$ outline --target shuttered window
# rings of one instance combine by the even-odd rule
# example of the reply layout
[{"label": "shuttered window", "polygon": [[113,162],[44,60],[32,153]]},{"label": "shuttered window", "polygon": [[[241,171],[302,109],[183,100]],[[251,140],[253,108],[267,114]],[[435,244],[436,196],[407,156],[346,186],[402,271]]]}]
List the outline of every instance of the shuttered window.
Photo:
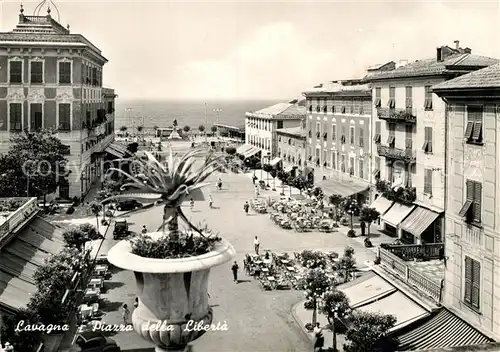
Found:
[{"label": "shuttered window", "polygon": [[405,103],[406,111],[410,113],[412,112],[412,106],[413,102],[412,101],[412,92],[413,90],[411,86],[407,86],[406,89],[406,101]]},{"label": "shuttered window", "polygon": [[433,145],[432,140],[432,127],[425,127],[425,132],[424,139],[425,137],[424,143],[422,149],[425,153],[431,153],[433,149],[432,150]]},{"label": "shuttered window", "polygon": [[395,87],[389,87],[389,94],[388,107],[391,109],[395,108]]},{"label": "shuttered window", "polygon": [[70,84],[71,82],[71,63],[69,62],[59,62],[59,83],[62,84]]},{"label": "shuttered window", "polygon": [[465,258],[465,273],[464,288],[464,302],[473,308],[479,310],[480,308],[480,283],[481,267],[480,262],[471,258],[467,256]]},{"label": "shuttered window", "polygon": [[381,123],[382,122],[379,121],[375,122],[375,134],[373,138],[374,142],[376,143],[380,143],[381,137]]},{"label": "shuttered window", "polygon": [[482,143],[483,135],[483,106],[467,106],[467,124],[465,129],[465,133],[464,137],[467,141],[467,143]]},{"label": "shuttered window", "polygon": [[71,128],[71,123],[70,119],[71,115],[70,111],[71,105],[69,104],[59,104],[59,130],[65,131],[69,131]]},{"label": "shuttered window", "polygon": [[10,70],[9,75],[10,73],[10,83],[22,83],[22,70],[23,62],[21,61],[10,61],[9,64]]},{"label": "shuttered window", "polygon": [[10,131],[21,131],[22,129],[22,104],[20,103],[11,103],[9,107],[10,109]]},{"label": "shuttered window", "polygon": [[355,144],[355,129],[354,127],[350,127],[350,144],[353,145]]},{"label": "shuttered window", "polygon": [[460,216],[465,217],[466,222],[470,223],[481,224],[482,198],[482,184],[476,181],[466,180],[466,200],[459,213]]},{"label": "shuttered window", "polygon": [[413,143],[412,139],[413,137],[413,126],[411,125],[406,125],[405,130],[405,145],[406,149],[412,149]]},{"label": "shuttered window", "polygon": [[37,103],[35,104],[31,104],[30,107],[30,129],[31,131],[35,131],[39,130],[43,127],[43,123],[42,118],[43,118],[42,109],[42,104]]},{"label": "shuttered window", "polygon": [[424,169],[424,194],[428,195],[432,195],[432,169]]},{"label": "shuttered window", "polygon": [[360,147],[364,147],[364,130],[365,129],[361,128],[359,130],[359,145]]},{"label": "shuttered window", "polygon": [[381,87],[377,87],[376,89],[375,87],[375,95],[374,106],[377,107],[381,107]]},{"label": "shuttered window", "polygon": [[30,66],[31,70],[31,77],[30,82],[33,83],[43,83],[43,62],[33,61]]},{"label": "shuttered window", "polygon": [[432,94],[431,86],[425,86],[425,92],[424,109],[427,110],[431,110],[433,109]]},{"label": "shuttered window", "polygon": [[332,141],[336,141],[337,137],[337,134],[336,125],[332,125]]}]

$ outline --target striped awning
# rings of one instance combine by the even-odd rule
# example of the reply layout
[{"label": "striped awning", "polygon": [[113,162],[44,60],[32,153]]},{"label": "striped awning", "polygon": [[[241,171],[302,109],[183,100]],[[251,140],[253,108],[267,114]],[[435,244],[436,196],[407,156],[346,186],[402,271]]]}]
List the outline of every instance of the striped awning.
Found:
[{"label": "striped awning", "polygon": [[261,152],[261,149],[256,147],[252,147],[244,153],[244,157],[247,158],[251,157],[255,155],[260,152]]},{"label": "striped awning", "polygon": [[440,214],[435,212],[419,206],[401,223],[401,228],[415,236],[419,237],[439,216]]},{"label": "striped awning", "polygon": [[122,158],[126,155],[122,153],[121,152],[110,147],[107,147],[104,151],[118,158]]},{"label": "striped awning", "polygon": [[452,347],[479,345],[494,341],[489,338],[446,309],[444,307],[438,314],[423,324],[416,328],[399,336],[399,344],[398,351],[408,351],[434,349]]},{"label": "striped awning", "polygon": [[241,154],[243,155],[244,153],[252,148],[252,146],[247,144],[245,144],[243,145],[239,147],[238,147],[236,152],[237,154]]},{"label": "striped awning", "polygon": [[271,160],[270,165],[274,167],[275,166],[281,162],[281,158],[277,157],[278,158],[273,158],[275,159]]},{"label": "striped awning", "polygon": [[380,196],[370,205],[370,207],[375,209],[380,215],[384,215],[394,203],[395,202],[391,201],[384,197]]},{"label": "striped awning", "polygon": [[395,203],[390,209],[387,213],[382,216],[380,219],[392,226],[396,227],[400,225],[402,221],[406,218],[415,207],[416,206],[407,206],[399,203]]}]

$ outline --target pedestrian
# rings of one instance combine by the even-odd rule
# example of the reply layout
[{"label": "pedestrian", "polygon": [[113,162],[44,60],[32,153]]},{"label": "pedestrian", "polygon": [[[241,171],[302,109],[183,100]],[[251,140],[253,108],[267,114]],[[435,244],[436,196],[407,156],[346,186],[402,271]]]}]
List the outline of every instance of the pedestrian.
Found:
[{"label": "pedestrian", "polygon": [[255,185],[255,197],[258,198],[259,196],[259,190],[257,185]]},{"label": "pedestrian", "polygon": [[193,198],[191,198],[190,201],[190,208],[192,212],[194,209],[194,203],[195,205]]},{"label": "pedestrian", "polygon": [[316,323],[316,325],[313,331],[315,339],[314,344],[314,351],[322,351],[323,345],[324,347],[324,342],[323,329],[321,328],[319,323]]},{"label": "pedestrian", "polygon": [[361,221],[360,225],[361,229],[361,235],[364,236],[365,236],[366,225],[364,221]]},{"label": "pedestrian", "polygon": [[146,225],[143,225],[142,229],[141,233],[142,231],[142,234],[146,234],[148,231]]},{"label": "pedestrian", "polygon": [[122,309],[122,316],[124,324],[124,325],[128,326],[128,322],[130,314],[130,312],[128,308],[127,304],[123,304]]},{"label": "pedestrian", "polygon": [[211,209],[213,208],[213,204],[214,202],[212,196],[213,195],[209,195],[209,208]]},{"label": "pedestrian", "polygon": [[249,204],[247,200],[244,205],[244,210],[247,215],[248,215],[249,209]]},{"label": "pedestrian", "polygon": [[137,298],[136,296],[134,303],[134,308],[138,308],[139,302],[138,296]]},{"label": "pedestrian", "polygon": [[257,236],[255,236],[254,241],[254,247],[256,255],[259,255],[259,250],[260,244],[259,240]]},{"label": "pedestrian", "polygon": [[255,186],[255,183],[257,179],[258,178],[254,175],[253,174],[252,181]]},{"label": "pedestrian", "polygon": [[238,271],[239,267],[236,261],[234,261],[234,264],[233,264],[231,269],[233,274],[233,278],[234,282],[238,283]]}]

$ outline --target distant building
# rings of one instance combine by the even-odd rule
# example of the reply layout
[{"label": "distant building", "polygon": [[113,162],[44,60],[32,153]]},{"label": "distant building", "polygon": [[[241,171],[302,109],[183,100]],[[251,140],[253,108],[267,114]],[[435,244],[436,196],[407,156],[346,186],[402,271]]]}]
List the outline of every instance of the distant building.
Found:
[{"label": "distant building", "polygon": [[500,120],[500,63],[434,86],[433,91],[447,103],[447,134],[444,139],[446,148],[447,191],[446,196],[446,232],[445,253],[446,259],[443,301],[446,306],[469,323],[495,338],[500,340],[500,291],[498,280],[500,273],[500,181]]},{"label": "distant building", "polygon": [[269,162],[278,154],[277,129],[296,127],[304,122],[306,110],[304,101],[293,100],[285,103],[279,103],[263,109],[253,112],[247,112],[245,115],[245,145],[238,149],[238,153],[243,155],[247,158],[251,156],[260,156],[263,163]]},{"label": "distant building", "polygon": [[[35,131],[44,128],[57,130],[59,139],[69,147],[69,169],[73,172],[66,178],[66,184],[59,188],[58,196],[67,199],[85,194],[100,174],[101,164],[105,159],[105,152],[114,139],[114,102],[116,95],[113,90],[102,87],[103,67],[108,61],[97,47],[80,34],[73,34],[54,19],[48,9],[46,16],[27,16],[21,6],[18,25],[12,32],[0,33],[0,153],[5,153],[10,148],[10,135],[17,133]],[[112,153],[124,155],[115,151],[118,147]]]},{"label": "distant building", "polygon": [[286,171],[290,171],[295,167],[301,170],[305,163],[306,135],[305,129],[301,126],[298,127],[286,128],[276,130],[278,142],[278,149],[277,156],[274,160],[275,164],[281,163],[283,167]]},{"label": "distant building", "polygon": [[[369,71],[363,82],[371,83],[373,103],[372,107],[371,143],[372,166],[377,199],[372,205],[382,214],[380,226],[384,231],[397,235],[406,244],[423,243],[438,243],[443,241],[443,222],[445,207],[445,182],[446,178],[445,157],[446,107],[444,102],[432,93],[431,86],[498,62],[496,59],[471,54],[471,48],[461,49],[457,40],[455,48],[444,46],[437,48],[435,57],[400,65],[386,65]],[[398,200],[395,204],[384,197],[390,193],[395,194]]]},{"label": "distant building", "polygon": [[315,185],[321,187],[326,194],[338,194],[344,196],[361,194],[368,198],[369,183],[370,145],[371,93],[369,85],[363,84],[358,80],[348,80],[344,81],[334,81],[319,85],[302,93],[307,98],[307,121],[306,125],[307,135],[306,161],[308,167],[314,171]]}]

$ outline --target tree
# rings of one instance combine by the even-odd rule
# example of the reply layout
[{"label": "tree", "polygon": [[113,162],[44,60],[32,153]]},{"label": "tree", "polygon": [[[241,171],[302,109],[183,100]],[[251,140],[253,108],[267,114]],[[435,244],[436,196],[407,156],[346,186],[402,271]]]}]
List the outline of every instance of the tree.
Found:
[{"label": "tree", "polygon": [[354,196],[348,197],[350,198],[345,199],[344,206],[344,210],[350,217],[350,225],[352,231],[353,229],[353,218],[355,214],[359,212],[359,205],[357,201]]},{"label": "tree", "polygon": [[262,166],[262,170],[266,172],[267,174],[267,183],[266,181],[268,188],[269,186],[269,174],[272,169],[273,169],[271,165],[269,164],[265,164]]},{"label": "tree", "polygon": [[84,246],[87,241],[97,240],[101,237],[96,229],[93,225],[89,224],[82,224],[76,227],[72,227],[63,232],[63,238],[67,247],[74,248],[80,251],[83,250]]},{"label": "tree", "polygon": [[327,257],[324,253],[319,251],[303,250],[300,254],[300,264],[304,267],[310,269],[314,269],[318,268],[325,269],[327,265]]},{"label": "tree", "polygon": [[288,176],[288,174],[282,170],[279,170],[277,176],[278,178],[281,182],[282,190],[281,195],[284,195],[284,190],[285,182]]},{"label": "tree", "polygon": [[317,320],[318,301],[321,297],[333,284],[330,278],[327,277],[324,269],[320,268],[316,268],[314,269],[309,269],[306,273],[301,282],[301,286],[304,292],[306,298],[306,302],[304,303],[304,307],[309,310],[313,310],[312,320],[312,324],[315,325]]},{"label": "tree", "polygon": [[205,130],[205,126],[203,125],[199,125],[198,127],[198,131],[201,133],[203,133]]},{"label": "tree", "polygon": [[312,192],[312,193],[318,200],[322,200],[324,198],[324,194],[323,190],[319,187],[315,187]]},{"label": "tree", "polygon": [[102,209],[102,205],[96,201],[92,201],[89,205],[89,208],[92,214],[95,216],[96,220],[96,226],[98,232],[99,230],[99,222],[98,218],[100,213]]},{"label": "tree", "polygon": [[360,221],[367,223],[368,232],[367,233],[367,237],[371,236],[370,235],[370,228],[371,224],[379,218],[380,214],[375,208],[373,208],[365,206],[361,209],[360,214]]},{"label": "tree", "polygon": [[320,311],[327,317],[333,336],[333,351],[337,351],[336,327],[335,326],[337,319],[344,319],[350,312],[350,304],[348,298],[345,293],[334,288],[324,293],[321,299]]},{"label": "tree", "polygon": [[356,267],[356,261],[354,257],[354,249],[349,246],[345,247],[345,248],[343,256],[338,263],[338,269],[343,272],[344,280],[344,282],[347,282],[349,278],[350,273],[354,271]]},{"label": "tree", "polygon": [[308,184],[306,179],[302,176],[298,176],[294,178],[293,179],[292,183],[294,187],[298,189],[301,195],[302,195],[303,190],[305,190],[306,189]]},{"label": "tree", "polygon": [[276,169],[272,168],[270,171],[270,174],[273,179],[273,186],[272,190],[275,191],[276,191],[275,184],[275,180],[277,176],[278,172]]},{"label": "tree", "polygon": [[144,130],[144,126],[140,125],[136,127],[138,133],[142,132]]},{"label": "tree", "polygon": [[220,136],[223,137],[229,137],[229,131],[225,129],[222,129],[220,132]]},{"label": "tree", "polygon": [[215,125],[211,127],[211,132],[215,134],[216,133],[218,129],[217,126],[216,127]]},{"label": "tree", "polygon": [[0,341],[3,343],[9,342],[14,347],[14,351],[36,351],[42,341],[42,333],[39,331],[18,331],[17,326],[20,321],[24,321],[25,325],[34,326],[39,324],[40,318],[35,311],[25,308],[19,308],[14,315],[5,314],[2,318],[2,324],[0,324]]},{"label": "tree", "polygon": [[226,153],[231,156],[234,156],[236,153],[236,148],[234,147],[229,147],[225,148]]},{"label": "tree", "polygon": [[120,129],[121,132],[123,133],[127,131],[128,129],[128,127],[126,126],[121,126]]},{"label": "tree", "polygon": [[68,161],[64,155],[68,155],[69,147],[61,143],[53,130],[43,130],[42,131],[33,133],[21,133],[16,135],[11,139],[12,144],[8,152],[0,157],[0,173],[2,181],[0,184],[0,193],[4,197],[23,197],[27,196],[44,197],[44,204],[46,195],[55,192],[59,186],[63,183],[70,172],[65,168]]},{"label": "tree", "polygon": [[183,130],[186,134],[189,133],[190,129],[191,130],[190,126],[187,125],[183,127]]},{"label": "tree", "polygon": [[350,324],[345,337],[349,344],[344,344],[344,351],[349,352],[371,352],[382,337],[386,336],[390,329],[393,328],[397,320],[394,316],[377,313],[358,311],[353,311],[350,316]]},{"label": "tree", "polygon": [[333,194],[332,196],[331,194],[328,200],[330,205],[331,204],[334,208],[334,220],[337,225],[338,225],[338,218],[339,210],[340,206],[344,203],[344,198],[341,196],[337,194]]}]

